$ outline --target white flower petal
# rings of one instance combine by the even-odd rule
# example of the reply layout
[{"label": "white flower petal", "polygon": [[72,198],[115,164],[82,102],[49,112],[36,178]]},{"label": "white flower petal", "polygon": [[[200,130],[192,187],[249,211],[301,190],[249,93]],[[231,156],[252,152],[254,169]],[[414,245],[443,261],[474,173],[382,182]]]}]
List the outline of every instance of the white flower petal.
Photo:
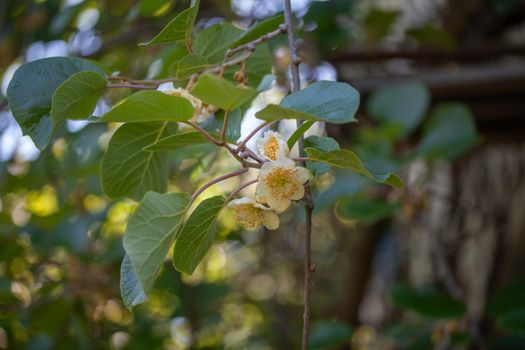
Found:
[{"label": "white flower petal", "polygon": [[303,198],[305,193],[304,187],[301,184],[297,189],[289,198],[292,200],[299,200]]},{"label": "white flower petal", "polygon": [[272,211],[265,211],[264,214],[265,215],[264,219],[263,224],[266,228],[270,230],[274,230],[278,228],[280,223],[279,216],[275,213]]},{"label": "white flower petal", "polygon": [[299,181],[303,184],[307,182],[311,179],[311,176],[309,172],[306,168],[302,167],[295,167],[297,175]]},{"label": "white flower petal", "polygon": [[272,209],[277,213],[281,213],[285,211],[291,205],[291,201],[288,199],[278,199],[272,196],[269,196],[265,199],[267,199],[267,203],[271,209]]}]

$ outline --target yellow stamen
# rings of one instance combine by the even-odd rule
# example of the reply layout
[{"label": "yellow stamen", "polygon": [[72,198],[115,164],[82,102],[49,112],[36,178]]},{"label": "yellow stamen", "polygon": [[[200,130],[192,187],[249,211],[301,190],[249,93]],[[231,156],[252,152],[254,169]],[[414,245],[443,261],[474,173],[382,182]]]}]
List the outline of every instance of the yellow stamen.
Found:
[{"label": "yellow stamen", "polygon": [[243,204],[234,206],[234,215],[235,219],[241,223],[244,227],[252,229],[257,227],[263,223],[264,219],[264,210],[256,207],[250,204]]},{"label": "yellow stamen", "polygon": [[296,177],[296,173],[295,169],[289,169],[278,167],[272,170],[264,179],[265,183],[270,189],[272,197],[282,200],[291,197],[299,188],[300,184]]},{"label": "yellow stamen", "polygon": [[268,140],[268,141],[264,147],[265,152],[267,157],[274,161],[277,159],[277,150],[278,152],[280,146],[279,145],[277,138],[275,136],[271,135]]}]

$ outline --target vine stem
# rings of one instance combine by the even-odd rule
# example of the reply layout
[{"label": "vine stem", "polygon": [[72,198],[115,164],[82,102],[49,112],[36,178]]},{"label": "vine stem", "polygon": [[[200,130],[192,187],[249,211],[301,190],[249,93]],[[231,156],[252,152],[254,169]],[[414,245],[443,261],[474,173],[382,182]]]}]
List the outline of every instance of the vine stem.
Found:
[{"label": "vine stem", "polygon": [[202,186],[196,191],[193,194],[191,198],[190,203],[191,203],[205,190],[209,187],[220,182],[225,180],[242,174],[248,172],[249,168],[247,167],[243,167],[243,168],[233,172],[225,174],[221,176],[211,180]]},{"label": "vine stem", "polygon": [[237,147],[236,151],[238,152],[242,150],[246,147],[247,142],[254,136],[262,129],[267,126],[275,122],[276,121],[266,121],[258,126],[250,132],[250,134],[245,137]]},{"label": "vine stem", "polygon": [[[311,262],[311,242],[312,220],[313,203],[311,197],[311,189],[309,184],[305,184],[305,198],[304,196],[306,220],[305,227],[305,247],[304,270],[304,292],[305,296],[303,318],[302,346],[302,350],[307,350],[308,346],[310,329],[310,316],[312,285],[312,279],[311,275],[314,269]],[[284,0],[284,8],[285,22],[288,29],[287,31],[289,46],[292,62],[291,61],[292,93],[301,90],[300,83],[299,68],[300,60],[297,52],[292,11],[291,6],[291,0]],[[302,134],[299,140],[299,148],[300,158],[305,157],[304,148],[304,137]],[[297,120],[297,127],[299,128],[303,122],[302,120]],[[300,162],[304,165],[303,161]]]},{"label": "vine stem", "polygon": [[258,179],[255,179],[241,185],[235,190],[227,197],[226,202],[227,203],[232,200],[234,196],[240,192],[240,191],[249,186],[258,182]]}]

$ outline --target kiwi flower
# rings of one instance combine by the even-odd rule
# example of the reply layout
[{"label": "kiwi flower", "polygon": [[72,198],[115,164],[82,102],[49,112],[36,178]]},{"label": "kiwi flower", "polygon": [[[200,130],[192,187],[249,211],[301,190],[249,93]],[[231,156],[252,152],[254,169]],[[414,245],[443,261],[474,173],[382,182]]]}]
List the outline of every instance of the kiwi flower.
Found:
[{"label": "kiwi flower", "polygon": [[257,147],[261,156],[270,161],[275,161],[279,158],[283,157],[287,157],[289,153],[289,149],[287,144],[283,137],[278,133],[270,130],[265,132],[263,137],[257,140]]},{"label": "kiwi flower", "polygon": [[232,200],[228,205],[228,207],[232,208],[234,213],[234,218],[244,227],[250,229],[254,229],[263,224],[267,229],[274,230],[279,227],[279,217],[269,208],[257,202],[251,198],[243,197],[243,198]]},{"label": "kiwi flower", "polygon": [[218,108],[212,105],[206,104],[200,100],[193,96],[186,90],[182,88],[177,88],[175,89],[165,90],[164,93],[173,96],[178,96],[183,97],[189,100],[192,105],[194,109],[194,113],[191,119],[192,122],[196,122],[200,123],[206,120],[218,110]]},{"label": "kiwi flower", "polygon": [[306,168],[296,166],[294,161],[288,158],[283,157],[271,162],[264,162],[260,170],[259,179],[256,189],[256,200],[261,203],[266,204],[277,213],[281,213],[287,209],[290,205],[292,200],[299,200],[303,198],[305,193],[303,184],[309,181],[311,177]]}]

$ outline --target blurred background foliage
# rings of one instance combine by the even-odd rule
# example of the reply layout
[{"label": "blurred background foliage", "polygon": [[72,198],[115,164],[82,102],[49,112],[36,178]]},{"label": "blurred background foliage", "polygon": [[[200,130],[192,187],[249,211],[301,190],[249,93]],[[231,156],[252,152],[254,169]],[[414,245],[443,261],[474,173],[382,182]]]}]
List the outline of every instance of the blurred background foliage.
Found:
[{"label": "blurred background foliage", "polygon": [[[525,3],[520,0],[465,0],[315,1],[292,1],[300,26],[301,75],[305,82],[337,79],[350,82],[363,94],[358,125],[313,127],[307,142],[316,143],[316,135],[328,135],[383,170],[401,171],[407,185],[403,191],[391,191],[350,174],[327,172],[314,185],[317,202],[313,242],[315,267],[311,349],[525,349],[524,217],[525,165],[523,134],[525,105]],[[114,126],[69,121],[47,150],[40,153],[20,131],[5,102],[5,92],[12,74],[22,63],[49,56],[78,56],[96,59],[113,72],[139,79],[164,78],[181,55],[177,46],[136,46],[156,34],[176,13],[189,6],[189,1],[129,0],[2,0],[0,4],[0,74],[3,78],[0,99],[0,349],[297,349],[302,319],[302,210],[285,213],[279,231],[243,231],[226,214],[221,217],[217,242],[192,277],[178,274],[167,261],[149,301],[131,312],[120,302],[119,269],[124,252],[121,242],[127,219],[137,203],[107,200],[100,190],[99,163]],[[170,155],[170,189],[190,191],[217,174],[221,168],[235,166],[226,155],[206,146],[194,146]],[[281,1],[202,0],[197,27],[202,29],[227,17],[241,28],[282,11]],[[270,41],[277,83],[258,104],[281,98],[286,87],[287,68],[290,60],[284,37]],[[99,102],[95,115],[103,112],[130,91],[112,91]],[[206,191],[210,196],[235,187],[235,179]],[[293,129],[283,122],[278,129],[288,136]],[[253,110],[244,123],[253,123]],[[310,170],[323,171],[314,163]]]}]

